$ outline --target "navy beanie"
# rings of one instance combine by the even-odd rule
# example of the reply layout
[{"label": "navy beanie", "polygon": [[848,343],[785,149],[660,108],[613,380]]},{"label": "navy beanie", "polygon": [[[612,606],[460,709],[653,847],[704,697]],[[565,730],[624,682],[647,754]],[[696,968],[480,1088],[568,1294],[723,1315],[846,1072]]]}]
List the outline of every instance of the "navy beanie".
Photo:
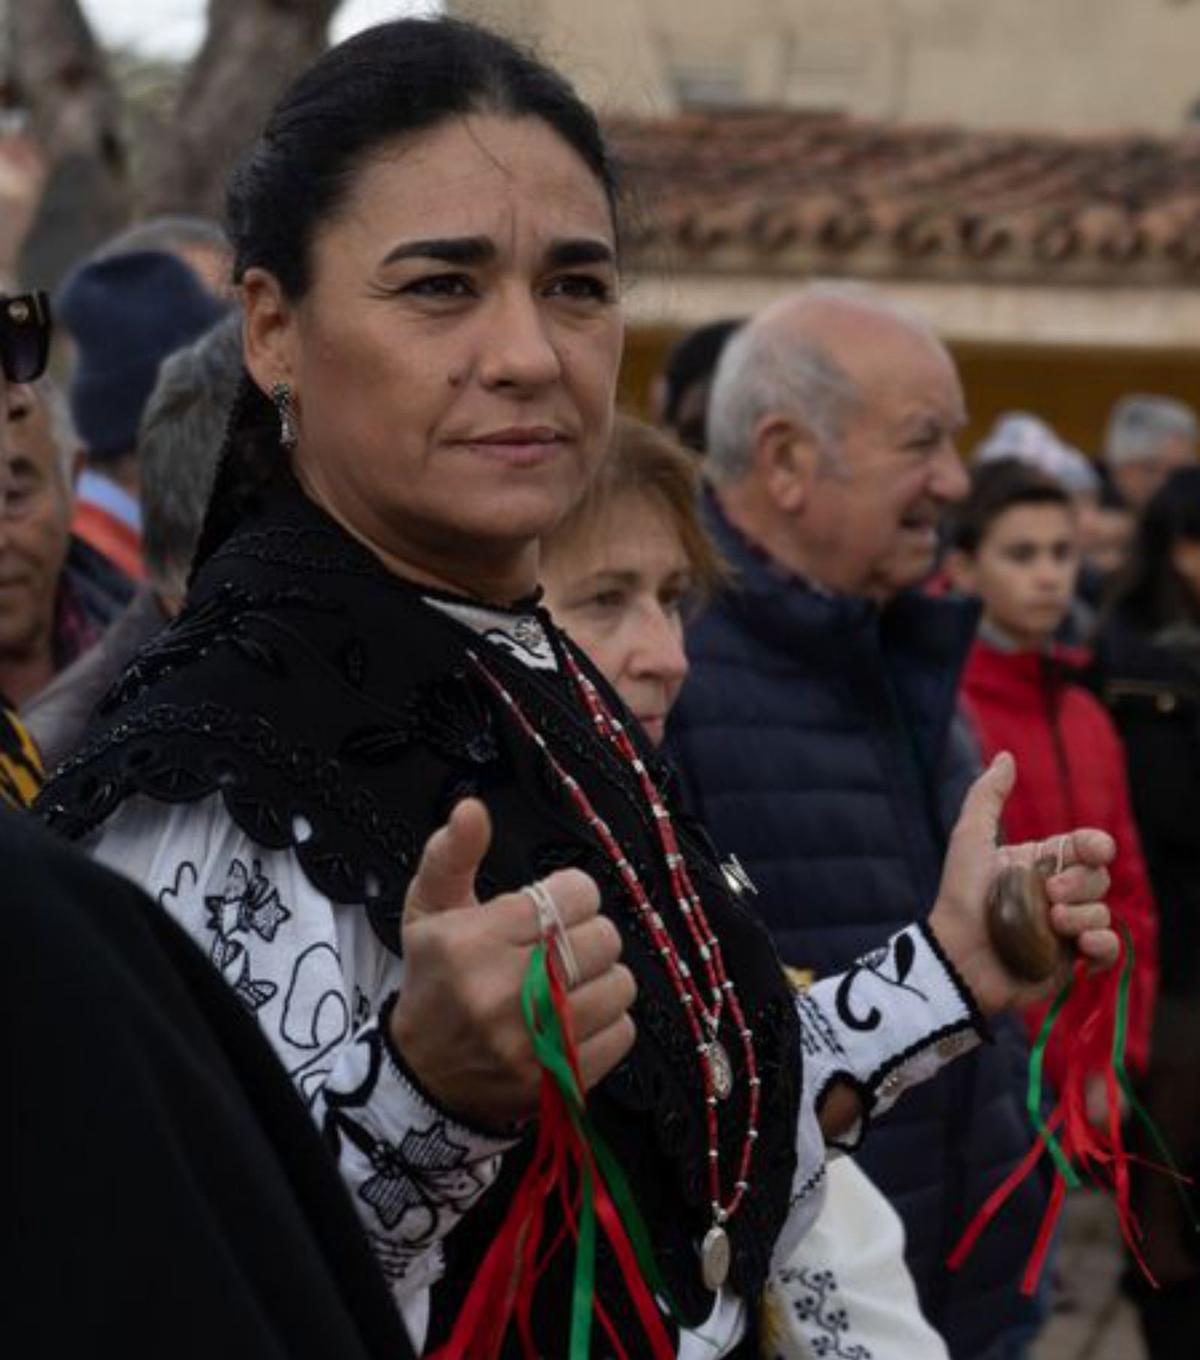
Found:
[{"label": "navy beanie", "polygon": [[163,359],[201,335],[226,313],[228,306],[208,292],[192,269],[171,253],[139,250],[90,260],[77,267],[63,282],[54,301],[54,314],[76,343],[76,360],[69,391],[70,410],[81,440],[90,454],[102,461],[134,447],[140,421]]}]

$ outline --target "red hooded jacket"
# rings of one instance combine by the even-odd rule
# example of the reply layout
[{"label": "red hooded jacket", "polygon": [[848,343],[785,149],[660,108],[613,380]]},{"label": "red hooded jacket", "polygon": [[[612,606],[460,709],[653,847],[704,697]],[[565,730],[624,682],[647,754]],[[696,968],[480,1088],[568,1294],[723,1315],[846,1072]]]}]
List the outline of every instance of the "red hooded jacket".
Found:
[{"label": "red hooded jacket", "polygon": [[[1004,651],[977,639],[963,675],[962,697],[988,760],[1002,749],[1012,752],[1018,765],[1017,783],[1007,803],[1003,819],[1006,836],[1012,842],[1047,839],[1076,827],[1099,827],[1114,836],[1117,849],[1108,901],[1114,915],[1128,924],[1136,959],[1131,991],[1127,1057],[1134,1068],[1143,1069],[1148,1055],[1157,981],[1157,913],[1130,804],[1124,749],[1109,716],[1099,702],[1071,677],[1088,659],[1081,650],[1056,647],[1048,654],[1026,651]],[[1031,1037],[1036,1036],[1048,1006],[1042,1004],[1025,1014]],[[1053,1082],[1058,1069],[1053,1044],[1047,1055],[1048,1074]]]}]

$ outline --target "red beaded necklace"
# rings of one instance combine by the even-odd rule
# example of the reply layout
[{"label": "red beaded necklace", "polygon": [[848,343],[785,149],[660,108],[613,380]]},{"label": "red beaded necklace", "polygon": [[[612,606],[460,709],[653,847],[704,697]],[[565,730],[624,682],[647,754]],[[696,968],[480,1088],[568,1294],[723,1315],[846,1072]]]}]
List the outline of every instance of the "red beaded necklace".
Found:
[{"label": "red beaded necklace", "polygon": [[[474,665],[511,713],[521,731],[536,746],[613,863],[663,963],[694,1040],[705,1092],[708,1174],[713,1221],[701,1248],[702,1274],[707,1288],[719,1290],[728,1275],[731,1253],[725,1225],[741,1205],[749,1186],[749,1172],[757,1137],[761,1084],[751,1030],[746,1023],[733,981],[727,976],[720,944],[709,923],[681,853],[668,810],[626,730],[566,649],[561,652],[567,674],[590,715],[598,735],[633,769],[653,817],[676,902],[701,961],[711,1001],[708,1007],[690,967],[680,954],[633,867],[612,832],[577,781],[561,765],[511,693],[474,653],[468,653]],[[747,1120],[732,1196],[722,1203],[717,1107],[733,1090],[733,1068],[717,1035],[726,1001],[742,1047],[750,1087]]]}]

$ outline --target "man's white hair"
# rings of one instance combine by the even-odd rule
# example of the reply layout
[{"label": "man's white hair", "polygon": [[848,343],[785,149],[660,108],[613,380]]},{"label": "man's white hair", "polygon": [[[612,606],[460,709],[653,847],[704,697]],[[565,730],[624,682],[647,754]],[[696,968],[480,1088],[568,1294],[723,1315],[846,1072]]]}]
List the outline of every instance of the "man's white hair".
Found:
[{"label": "man's white hair", "polygon": [[34,383],[38,401],[43,402],[48,414],[50,431],[56,447],[59,473],[68,496],[73,493],[72,476],[75,458],[82,445],[70,412],[69,404],[63,389],[51,378],[45,375]]},{"label": "man's white hair", "polygon": [[853,380],[814,335],[796,334],[796,328],[776,324],[781,313],[793,316],[805,307],[826,303],[842,304],[896,321],[922,334],[935,338],[926,321],[866,286],[852,282],[816,282],[777,302],[741,328],[724,347],[715,373],[709,402],[706,470],[717,484],[740,481],[751,469],[755,432],[762,418],[779,413],[799,418],[812,434],[830,466],[837,467],[839,444],[846,425],[861,403],[861,393]]}]

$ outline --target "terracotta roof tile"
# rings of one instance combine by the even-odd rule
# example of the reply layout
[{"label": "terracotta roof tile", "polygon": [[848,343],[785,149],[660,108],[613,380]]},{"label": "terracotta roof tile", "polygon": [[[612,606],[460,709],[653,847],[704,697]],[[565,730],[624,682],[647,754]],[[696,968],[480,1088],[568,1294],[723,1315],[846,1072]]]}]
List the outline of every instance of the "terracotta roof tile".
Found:
[{"label": "terracotta roof tile", "polygon": [[1131,134],[1077,136],[903,126],[787,111],[687,112],[667,119],[612,118],[607,127],[639,204],[630,240],[635,255],[668,251],[674,268],[828,269],[895,274],[953,273],[959,276],[1143,282],[1179,281],[1200,285],[1200,133],[1163,139]]}]

